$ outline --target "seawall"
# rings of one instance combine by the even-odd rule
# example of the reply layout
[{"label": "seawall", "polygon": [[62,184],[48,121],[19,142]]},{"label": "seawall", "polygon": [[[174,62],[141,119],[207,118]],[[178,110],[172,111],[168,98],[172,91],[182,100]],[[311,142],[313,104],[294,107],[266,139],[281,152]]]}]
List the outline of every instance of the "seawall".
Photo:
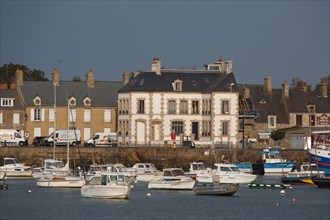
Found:
[{"label": "seawall", "polygon": [[[229,161],[249,162],[256,163],[261,162],[261,156],[259,153],[262,149],[250,149],[246,150],[238,149],[216,149],[198,148],[194,149],[186,148],[177,148],[173,149],[169,148],[129,147],[105,148],[98,148],[70,147],[70,154],[71,166],[83,166],[87,167],[94,162],[100,164],[121,163],[128,167],[132,166],[137,162],[150,162],[155,164],[158,169],[161,169],[167,167],[181,167],[185,170],[189,170],[189,163],[195,161],[201,161],[208,165],[213,165],[214,163],[228,160]],[[3,163],[2,157],[15,157],[20,159],[20,161],[32,166],[42,166],[44,158],[45,159],[53,158],[54,147],[0,147],[1,166]],[[299,150],[280,150],[282,157],[288,160],[295,161],[299,167],[303,162],[308,162],[309,159],[307,151]],[[67,147],[57,147],[55,150],[56,159],[66,161],[67,155]]]}]

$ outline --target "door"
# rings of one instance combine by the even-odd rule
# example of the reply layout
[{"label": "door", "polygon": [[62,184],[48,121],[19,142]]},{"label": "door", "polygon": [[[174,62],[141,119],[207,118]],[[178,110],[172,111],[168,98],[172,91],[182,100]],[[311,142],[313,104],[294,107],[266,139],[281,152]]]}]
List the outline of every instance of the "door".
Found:
[{"label": "door", "polygon": [[146,132],[145,124],[142,122],[137,122],[137,133],[136,131],[137,137],[137,144],[144,144],[145,142],[145,130]]},{"label": "door", "polygon": [[199,134],[198,129],[198,122],[192,122],[192,132],[194,135],[194,140],[198,140],[199,139],[198,132]]}]

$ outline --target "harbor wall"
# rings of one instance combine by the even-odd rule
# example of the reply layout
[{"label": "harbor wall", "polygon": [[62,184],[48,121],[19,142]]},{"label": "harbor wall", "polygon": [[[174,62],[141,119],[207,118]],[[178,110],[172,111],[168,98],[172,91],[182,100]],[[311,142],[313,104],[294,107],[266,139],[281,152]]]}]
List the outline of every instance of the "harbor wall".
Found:
[{"label": "harbor wall", "polygon": [[[167,167],[181,167],[185,170],[189,170],[189,163],[195,161],[200,161],[211,166],[215,163],[220,162],[243,162],[260,163],[261,161],[260,149],[250,149],[246,150],[238,149],[211,149],[205,148],[201,149],[179,148],[163,148],[133,147],[101,148],[70,147],[70,161],[72,167],[82,166],[87,167],[94,162],[100,164],[121,163],[128,167],[132,166],[138,162],[150,162],[155,164],[158,169],[161,169]],[[50,147],[0,147],[0,152],[1,166],[3,163],[2,157],[12,157],[19,158],[20,161],[32,166],[42,166],[44,158],[45,159],[53,158],[54,152],[54,148]],[[282,157],[291,161],[296,161],[298,166],[304,162],[309,162],[308,152],[304,150],[280,150]],[[56,159],[66,161],[67,155],[67,147],[57,147],[55,150]]]}]

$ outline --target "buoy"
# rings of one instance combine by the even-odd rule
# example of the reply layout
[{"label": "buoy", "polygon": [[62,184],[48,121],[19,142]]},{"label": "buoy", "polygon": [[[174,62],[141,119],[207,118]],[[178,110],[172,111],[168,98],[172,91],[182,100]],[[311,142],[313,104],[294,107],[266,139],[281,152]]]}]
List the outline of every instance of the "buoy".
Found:
[{"label": "buoy", "polygon": [[279,206],[279,203],[278,203],[275,205]]},{"label": "buoy", "polygon": [[280,192],[283,196],[285,194],[285,190],[282,189]]},{"label": "buoy", "polygon": [[29,190],[28,189],[28,193],[31,193],[33,191]]},{"label": "buoy", "polygon": [[151,197],[151,194],[149,193],[147,193],[147,197]]},{"label": "buoy", "polygon": [[290,184],[288,187],[291,191],[292,187]]},{"label": "buoy", "polygon": [[292,200],[292,202],[296,202],[296,198],[294,197]]}]

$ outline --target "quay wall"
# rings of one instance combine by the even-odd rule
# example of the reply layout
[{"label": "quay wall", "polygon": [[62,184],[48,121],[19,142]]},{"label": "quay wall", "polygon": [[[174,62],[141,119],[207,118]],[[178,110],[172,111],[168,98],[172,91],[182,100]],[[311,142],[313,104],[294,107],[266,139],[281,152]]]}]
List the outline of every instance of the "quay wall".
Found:
[{"label": "quay wall", "polygon": [[[185,170],[189,170],[189,163],[195,161],[201,161],[210,166],[217,162],[230,161],[261,163],[261,156],[259,153],[262,149],[249,149],[245,150],[241,149],[228,149],[206,148],[197,148],[193,149],[187,148],[174,148],[176,149],[162,147],[158,148],[142,147],[128,147],[106,148],[98,148],[70,147],[70,162],[72,167],[82,166],[87,167],[94,162],[100,164],[121,163],[128,167],[132,166],[138,162],[150,162],[155,164],[158,169],[161,169],[167,167],[181,167]],[[44,158],[45,159],[53,158],[54,148],[50,147],[0,147],[0,163],[2,166],[4,157],[15,157],[21,160],[20,161],[32,166],[42,166]],[[288,160],[296,161],[297,166],[309,160],[308,152],[304,150],[280,150],[282,157]],[[66,161],[67,155],[67,147],[57,147],[55,150],[56,159]]]}]

